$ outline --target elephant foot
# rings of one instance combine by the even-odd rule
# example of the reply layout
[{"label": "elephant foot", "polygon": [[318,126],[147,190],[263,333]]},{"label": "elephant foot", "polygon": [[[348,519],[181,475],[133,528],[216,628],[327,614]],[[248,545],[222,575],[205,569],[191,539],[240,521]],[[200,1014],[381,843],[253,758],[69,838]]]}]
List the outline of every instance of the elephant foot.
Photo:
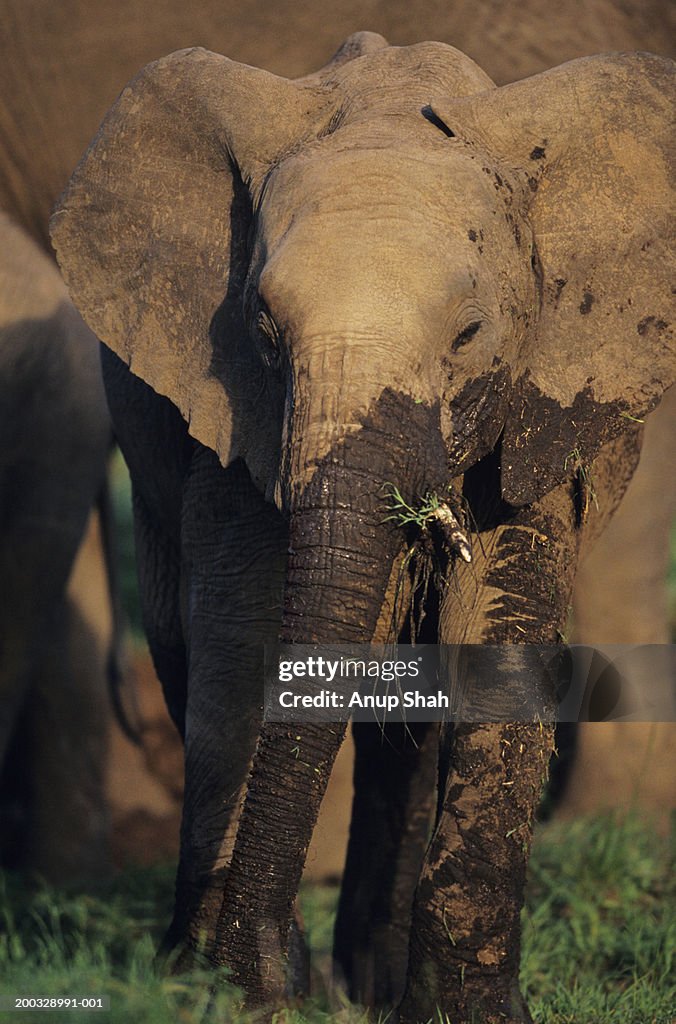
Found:
[{"label": "elephant foot", "polygon": [[373,929],[367,937],[370,944],[356,943],[350,961],[334,959],[332,974],[333,985],[345,993],[350,1001],[370,1010],[391,1021],[390,1015],[403,996],[406,974],[406,949],[402,949],[401,935],[393,935],[394,930],[390,924]]},{"label": "elephant foot", "polygon": [[[256,947],[260,964],[261,979],[239,978],[243,973],[241,966],[236,970],[219,944],[216,933],[217,922],[221,908],[224,877],[202,885],[197,893],[186,887],[188,908],[177,906],[177,910],[156,957],[156,963],[163,972],[178,975],[211,966],[232,966],[233,981],[247,992],[261,994],[250,1001],[252,1005],[278,1004],[309,994],[311,985],[310,954],[305,940],[303,923],[299,908],[295,908],[288,931],[287,942],[283,944],[273,938],[280,931],[275,925],[256,929]],[[232,922],[230,936],[233,947],[245,948],[247,925],[244,920],[237,919]],[[255,958],[246,967],[254,973]]]},{"label": "elephant foot", "polygon": [[[442,983],[430,987],[427,983],[429,979],[423,979],[421,984],[410,984],[398,1013],[398,1024],[421,1024],[430,1020],[446,1020],[459,1024],[534,1024],[520,991],[517,979],[499,979],[492,975],[468,977],[462,970],[456,984],[448,987]],[[434,990],[433,1001],[429,998]]]},{"label": "elephant foot", "polygon": [[204,953],[195,949],[185,942],[171,947],[163,943],[155,958],[155,965],[162,973],[177,976],[181,976],[189,974],[195,970],[202,969],[210,965]]},{"label": "elephant foot", "polygon": [[[247,1008],[263,1013],[269,1008],[277,1009],[293,1004],[295,1000],[309,995],[311,978],[309,950],[306,943],[299,914],[296,910],[284,938],[278,922],[253,919],[231,914],[219,922],[219,939],[208,955],[213,966],[229,967],[231,982],[243,990]],[[224,931],[229,937],[223,942]]]},{"label": "elephant foot", "polygon": [[220,908],[223,876],[204,879],[198,885],[186,883],[179,875],[174,916],[156,956],[156,964],[162,972],[176,975],[188,973],[194,969],[208,967],[211,957],[215,936],[215,925]]}]

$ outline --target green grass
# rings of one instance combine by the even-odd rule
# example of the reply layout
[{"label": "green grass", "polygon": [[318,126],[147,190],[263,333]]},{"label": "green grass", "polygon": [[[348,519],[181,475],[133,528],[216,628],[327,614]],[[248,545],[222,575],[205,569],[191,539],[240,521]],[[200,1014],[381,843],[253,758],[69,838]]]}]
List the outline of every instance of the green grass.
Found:
[{"label": "green grass", "polygon": [[120,452],[116,450],[112,460],[110,480],[115,527],[115,543],[119,576],[120,595],[126,618],[133,638],[140,640],[143,636],[143,631],[136,569],[132,501],[132,488],[128,470]]},{"label": "green grass", "polygon": [[570,825],[552,824],[541,837],[532,860],[524,938],[521,980],[536,1020],[542,1024],[652,1024],[673,1023],[676,1004],[676,979],[674,957],[676,946],[676,891],[674,887],[673,843],[648,831],[641,822],[630,818],[621,827],[609,816],[591,822],[579,821]]},{"label": "green grass", "polygon": [[[673,868],[669,841],[630,818],[623,825],[610,817],[542,828],[535,844],[524,924],[522,982],[537,1024],[667,1024],[672,1021],[676,998],[674,951],[676,944]],[[0,1014],[0,1019],[40,1024],[98,1020],[113,1024],[198,1024],[209,1003],[213,975],[199,971],[188,977],[162,977],[153,967],[154,950],[169,917],[173,885],[173,869],[156,867],[125,874],[98,892],[87,894],[41,886],[29,890],[13,875],[0,882],[0,994],[65,995],[110,995],[110,1013],[67,1012]],[[328,964],[336,892],[329,888],[307,888],[303,894],[303,912],[316,970],[324,973]],[[366,1024],[366,1015],[346,1005],[329,1013],[325,994],[309,1005],[279,1014],[278,1024]],[[252,1019],[238,1010],[238,994],[221,979],[207,1018],[213,1023],[242,1024]]]}]

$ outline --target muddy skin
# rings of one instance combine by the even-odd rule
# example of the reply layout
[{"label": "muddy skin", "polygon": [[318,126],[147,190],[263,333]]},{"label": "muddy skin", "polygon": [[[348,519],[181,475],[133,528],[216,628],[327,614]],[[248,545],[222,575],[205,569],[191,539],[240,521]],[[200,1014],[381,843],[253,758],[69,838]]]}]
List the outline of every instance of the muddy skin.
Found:
[{"label": "muddy skin", "polygon": [[[494,448],[507,412],[512,384],[510,367],[500,365],[498,356],[495,370],[480,375],[468,382],[453,399],[450,405],[450,417],[451,433],[447,444],[449,465],[454,467],[453,476],[463,472],[485,456]],[[448,373],[450,382],[453,369],[452,356],[442,361],[442,369]]]},{"label": "muddy skin", "polygon": [[569,471],[568,461],[579,451],[585,463],[590,464],[604,445],[625,433],[628,428],[625,406],[619,402],[596,402],[589,387],[578,394],[570,408],[562,408],[557,401],[545,395],[526,377],[515,385],[510,400],[510,413],[505,430],[502,447],[503,463],[503,495],[506,500],[516,506],[526,505],[552,490],[565,479]]},{"label": "muddy skin", "polygon": [[664,320],[651,316],[647,316],[640,321],[637,325],[637,333],[641,336],[645,335],[648,330],[651,326],[660,332],[666,330],[670,325]]},{"label": "muddy skin", "polygon": [[[522,1024],[531,1020],[518,989],[520,938],[519,913],[534,818],[553,745],[552,728],[524,725],[462,726],[444,739],[450,748],[437,829],[423,868],[415,899],[410,948],[409,986],[401,1008],[400,1024],[413,1024],[433,1016],[438,1006],[454,1020]],[[632,425],[593,464],[601,510],[593,509],[584,523],[576,516],[574,475],[539,502],[521,509],[509,506],[499,494],[500,447],[465,475],[465,496],[472,507],[483,543],[474,545],[474,578],[464,569],[458,579],[459,596],[447,593],[440,629],[447,642],[457,642],[463,635],[452,630],[466,628],[472,641],[508,644],[517,657],[528,659],[531,644],[555,644],[565,626],[580,549],[611,515],[635,466],[641,431]],[[484,586],[500,599],[474,603],[474,597]],[[533,667],[525,664],[515,675],[515,689]]]},{"label": "muddy skin", "polygon": [[[553,727],[523,724],[465,725],[447,732],[441,747],[448,750],[442,761],[442,794],[435,832],[423,866],[415,897],[411,933],[408,987],[400,1009],[400,1024],[414,1024],[434,1017],[438,1008],[452,1020],[521,1024],[531,1020],[517,984],[520,953],[520,907],[534,820],[553,747]],[[470,500],[482,541],[474,543],[474,566],[458,576],[459,595],[447,593],[441,619],[441,636],[448,642],[509,643],[515,686],[539,668],[529,643],[555,643],[567,610],[579,543],[568,484],[541,504],[522,510],[511,507],[499,496],[499,448],[465,475],[465,495]],[[474,597],[483,585],[503,594],[499,602],[473,608]],[[554,681],[542,678],[545,691]]]},{"label": "muddy skin", "polygon": [[409,986],[400,1010],[399,1024],[415,1024],[435,1015],[437,1007],[452,1020],[521,1024],[531,1020],[518,988],[520,910],[523,902],[523,884],[532,835],[533,811],[539,798],[553,744],[553,729],[514,725],[456,726],[452,751],[453,766],[449,778],[445,804],[418,885],[414,909],[409,966]]},{"label": "muddy skin", "polygon": [[579,310],[582,315],[586,315],[590,313],[594,302],[594,296],[592,292],[585,290],[582,301],[579,306]]}]

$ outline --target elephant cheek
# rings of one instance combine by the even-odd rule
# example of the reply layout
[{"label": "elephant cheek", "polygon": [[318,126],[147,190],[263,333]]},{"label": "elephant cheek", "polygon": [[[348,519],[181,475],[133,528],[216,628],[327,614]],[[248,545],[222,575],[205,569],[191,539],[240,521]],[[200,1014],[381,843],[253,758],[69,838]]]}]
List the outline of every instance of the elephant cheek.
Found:
[{"label": "elephant cheek", "polygon": [[505,422],[512,386],[510,367],[500,366],[496,371],[489,371],[469,380],[451,397],[442,401],[441,426],[449,460],[455,474],[463,472],[490,452],[495,447]]}]

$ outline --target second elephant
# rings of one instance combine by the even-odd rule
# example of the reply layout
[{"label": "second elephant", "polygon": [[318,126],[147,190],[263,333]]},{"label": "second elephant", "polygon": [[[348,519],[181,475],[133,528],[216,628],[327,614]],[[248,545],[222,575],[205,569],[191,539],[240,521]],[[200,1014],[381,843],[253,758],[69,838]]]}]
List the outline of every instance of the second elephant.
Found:
[{"label": "second elephant", "polygon": [[103,796],[109,704],[107,681],[112,641],[111,600],[105,554],[105,475],[112,434],[101,378],[97,341],[73,307],[56,267],[20,227],[0,212],[0,580],[0,861],[5,866],[37,870],[51,880],[101,875],[109,865],[107,816]]}]

